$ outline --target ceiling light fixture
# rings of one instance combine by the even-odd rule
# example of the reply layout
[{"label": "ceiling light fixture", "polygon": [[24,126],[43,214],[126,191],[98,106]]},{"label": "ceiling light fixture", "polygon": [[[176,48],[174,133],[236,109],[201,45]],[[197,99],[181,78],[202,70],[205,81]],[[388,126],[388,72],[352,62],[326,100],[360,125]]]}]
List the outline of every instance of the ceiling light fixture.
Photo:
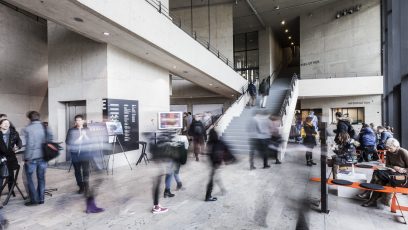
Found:
[{"label": "ceiling light fixture", "polygon": [[278,5],[274,7],[275,10],[279,10],[280,9],[279,5]]},{"label": "ceiling light fixture", "polygon": [[285,20],[282,20],[281,23],[281,25],[285,25]]},{"label": "ceiling light fixture", "polygon": [[214,85],[210,83],[209,85],[211,86]]},{"label": "ceiling light fixture", "polygon": [[83,22],[83,19],[78,17],[74,17],[74,20],[78,22]]},{"label": "ceiling light fixture", "polygon": [[105,32],[103,33],[105,36],[109,36],[111,34],[109,32]]},{"label": "ceiling light fixture", "polygon": [[292,41],[291,43],[292,47],[294,44]]},{"label": "ceiling light fixture", "polygon": [[293,37],[289,36],[288,39],[291,39]]},{"label": "ceiling light fixture", "polygon": [[285,33],[288,33],[290,31],[287,29],[285,29]]},{"label": "ceiling light fixture", "polygon": [[178,68],[174,65],[173,68],[174,69]]}]

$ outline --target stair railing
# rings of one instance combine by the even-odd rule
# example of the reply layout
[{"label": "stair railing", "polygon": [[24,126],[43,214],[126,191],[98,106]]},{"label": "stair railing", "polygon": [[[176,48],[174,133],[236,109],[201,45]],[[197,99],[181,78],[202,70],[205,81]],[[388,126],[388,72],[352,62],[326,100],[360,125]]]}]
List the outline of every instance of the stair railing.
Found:
[{"label": "stair railing", "polygon": [[284,100],[281,107],[279,115],[280,115],[282,128],[282,139],[285,140],[281,146],[280,155],[280,159],[281,161],[284,157],[286,150],[287,145],[287,141],[289,137],[290,129],[292,122],[293,117],[295,110],[298,94],[298,77],[295,73],[292,77],[290,85],[290,89],[288,89]]}]

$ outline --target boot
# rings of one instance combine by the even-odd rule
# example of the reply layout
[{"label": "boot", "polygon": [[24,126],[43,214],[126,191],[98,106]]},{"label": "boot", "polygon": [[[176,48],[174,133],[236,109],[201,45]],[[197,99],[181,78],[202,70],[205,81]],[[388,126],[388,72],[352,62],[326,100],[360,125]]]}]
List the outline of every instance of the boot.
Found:
[{"label": "boot", "polygon": [[87,198],[86,203],[87,204],[86,213],[97,213],[102,212],[105,210],[102,208],[100,208],[96,206],[95,201],[93,197],[89,197],[91,198]]},{"label": "boot", "polygon": [[82,181],[79,185],[78,195],[79,194],[83,194],[85,190],[85,187],[83,182]]},{"label": "boot", "polygon": [[175,194],[172,194],[170,191],[170,189],[165,189],[164,194],[164,198],[170,197],[170,198],[175,196]]},{"label": "boot", "polygon": [[182,187],[182,182],[177,182],[177,188],[175,189],[180,190]]},{"label": "boot", "polygon": [[310,152],[306,152],[306,163],[307,161],[306,165],[308,166],[312,166],[311,161],[311,157],[309,153]]},{"label": "boot", "polygon": [[370,199],[361,205],[364,207],[376,207],[377,205],[377,200],[381,197],[381,193],[379,192],[373,192],[373,193]]}]

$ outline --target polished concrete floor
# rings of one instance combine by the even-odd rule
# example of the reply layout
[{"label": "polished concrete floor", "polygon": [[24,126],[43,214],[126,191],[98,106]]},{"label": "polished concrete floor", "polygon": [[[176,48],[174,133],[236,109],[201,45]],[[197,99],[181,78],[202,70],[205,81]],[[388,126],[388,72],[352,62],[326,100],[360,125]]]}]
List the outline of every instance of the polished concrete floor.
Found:
[{"label": "polished concrete floor", "polygon": [[[205,188],[208,179],[209,169],[206,155],[197,162],[191,156],[186,165],[181,168],[181,175],[185,189],[173,192],[177,195],[173,198],[160,199],[161,205],[171,209],[165,214],[152,214],[152,178],[161,171],[161,166],[154,163],[139,165],[131,171],[128,167],[116,168],[113,175],[100,175],[104,179],[97,198],[97,204],[107,210],[103,213],[95,214],[85,214],[85,199],[76,193],[77,189],[73,173],[66,170],[49,168],[47,172],[47,188],[59,188],[51,197],[47,197],[45,204],[33,207],[25,207],[24,202],[19,195],[11,200],[1,211],[10,222],[9,229],[151,229],[326,229],[359,229],[407,229],[406,225],[402,224],[398,214],[391,213],[388,208],[381,206],[377,208],[365,208],[360,206],[361,201],[347,198],[339,198],[331,192],[329,196],[329,214],[318,213],[318,202],[320,198],[319,183],[310,182],[308,178],[320,175],[320,167],[306,167],[304,160],[304,153],[297,149],[297,145],[290,145],[284,163],[280,165],[271,164],[271,168],[263,170],[261,158],[256,160],[257,169],[249,171],[248,156],[240,155],[238,163],[225,166],[218,170],[218,175],[227,192],[223,194],[217,184],[212,195],[219,197],[217,202],[204,202]],[[318,160],[319,153],[316,149],[314,158]]]}]

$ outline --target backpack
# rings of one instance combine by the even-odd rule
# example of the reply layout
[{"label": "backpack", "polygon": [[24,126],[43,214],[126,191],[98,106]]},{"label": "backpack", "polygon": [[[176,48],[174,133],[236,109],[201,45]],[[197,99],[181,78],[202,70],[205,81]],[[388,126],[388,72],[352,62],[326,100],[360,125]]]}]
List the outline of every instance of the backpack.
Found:
[{"label": "backpack", "polygon": [[193,133],[196,137],[197,136],[203,135],[203,130],[202,126],[197,124],[197,125],[194,126]]}]

